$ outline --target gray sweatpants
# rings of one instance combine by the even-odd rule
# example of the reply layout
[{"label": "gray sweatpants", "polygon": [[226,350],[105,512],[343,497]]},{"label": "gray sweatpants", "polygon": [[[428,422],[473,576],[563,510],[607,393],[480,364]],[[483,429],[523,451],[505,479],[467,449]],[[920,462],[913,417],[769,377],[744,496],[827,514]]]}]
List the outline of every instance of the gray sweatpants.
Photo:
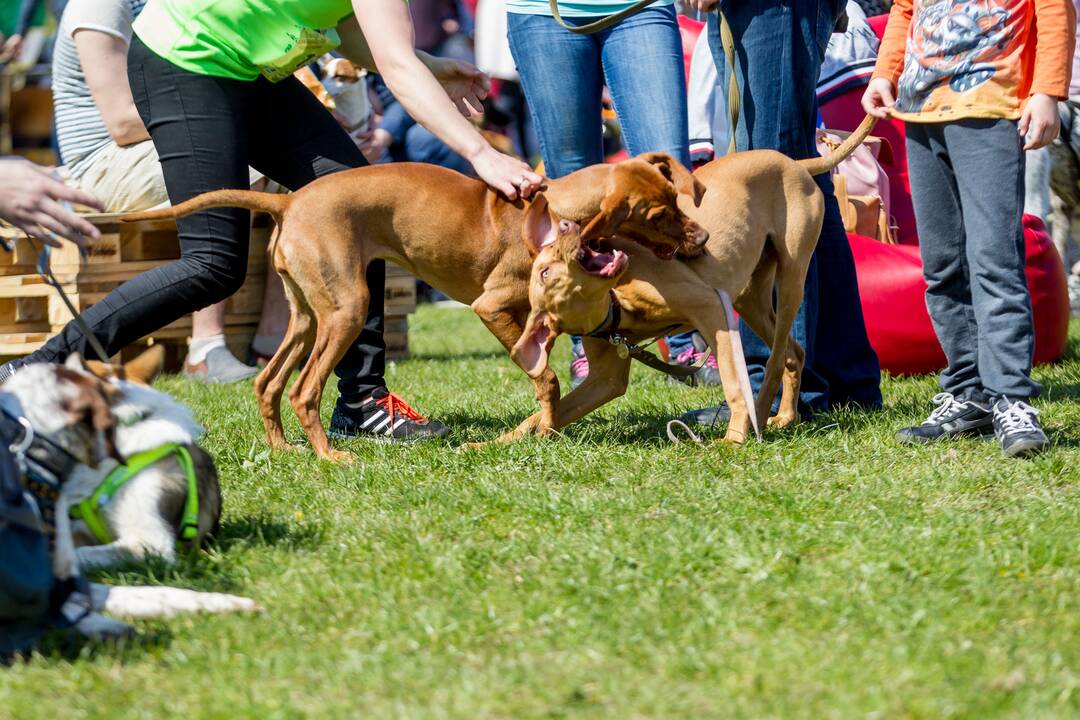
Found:
[{"label": "gray sweatpants", "polygon": [[942,389],[958,397],[981,399],[998,396],[1024,400],[1038,395],[1042,387],[1030,378],[1034,341],[1031,302],[1025,274],[1025,250],[1022,228],[1024,196],[1024,156],[1016,122],[1003,119],[968,119],[943,123],[908,123],[906,127],[909,172],[927,288],[927,308],[949,365],[939,378]]}]

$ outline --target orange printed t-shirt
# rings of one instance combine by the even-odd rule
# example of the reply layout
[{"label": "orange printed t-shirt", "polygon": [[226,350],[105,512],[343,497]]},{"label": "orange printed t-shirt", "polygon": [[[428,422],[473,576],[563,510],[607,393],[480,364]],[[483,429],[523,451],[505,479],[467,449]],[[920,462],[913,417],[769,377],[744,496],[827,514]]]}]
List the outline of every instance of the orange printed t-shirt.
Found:
[{"label": "orange printed t-shirt", "polygon": [[892,80],[896,87],[895,115],[905,120],[919,122],[939,122],[965,118],[1019,118],[1025,101],[1036,92],[1063,99],[1067,97],[1075,37],[1075,12],[1071,0],[896,0],[893,5],[873,76]]}]

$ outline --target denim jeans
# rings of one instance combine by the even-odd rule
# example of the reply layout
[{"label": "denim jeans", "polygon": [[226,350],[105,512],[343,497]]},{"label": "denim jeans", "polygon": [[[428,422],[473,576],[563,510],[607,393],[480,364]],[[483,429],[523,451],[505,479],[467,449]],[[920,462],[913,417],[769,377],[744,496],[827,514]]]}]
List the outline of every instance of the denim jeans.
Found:
[{"label": "denim jeans", "polygon": [[[797,159],[816,156],[815,135],[818,114],[816,88],[822,58],[843,0],[761,0],[752,3],[722,0],[721,6],[731,28],[736,47],[736,79],[741,97],[741,114],[736,132],[736,150],[775,149]],[[826,212],[821,236],[808,270],[803,301],[791,332],[807,353],[800,395],[800,411],[806,414],[849,403],[873,407],[881,406],[879,362],[867,338],[852,255],[828,173],[814,178],[826,197]],[[770,348],[744,325],[740,326],[754,390],[760,386]],[[720,92],[726,95],[730,75],[720,42],[717,14],[709,15],[709,39],[720,78]]]},{"label": "denim jeans", "polygon": [[[673,6],[650,7],[604,31],[590,35],[577,35],[561,27],[548,15],[508,14],[508,38],[538,138],[547,177],[556,178],[604,161],[601,110],[602,89],[606,82],[618,115],[623,141],[631,156],[654,151],[667,152],[689,167],[687,102],[681,38]],[[581,25],[598,18],[563,18],[570,24]],[[689,333],[684,342],[674,341],[679,348],[689,344]]]}]

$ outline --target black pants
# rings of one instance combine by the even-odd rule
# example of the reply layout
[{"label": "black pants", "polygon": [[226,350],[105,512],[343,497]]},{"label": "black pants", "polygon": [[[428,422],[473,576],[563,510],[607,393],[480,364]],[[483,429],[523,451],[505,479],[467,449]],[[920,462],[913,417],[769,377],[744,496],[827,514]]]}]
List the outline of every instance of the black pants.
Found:
[{"label": "black pants", "polygon": [[[274,84],[260,77],[252,83],[190,73],[157,56],[133,35],[128,70],[134,100],[158,152],[170,201],[176,204],[204,192],[224,188],[247,188],[249,165],[293,191],[321,176],[367,164],[359,149],[309,91],[293,78]],[[86,311],[83,318],[110,354],[191,312],[226,299],[240,288],[246,276],[251,213],[242,209],[218,207],[177,220],[181,259],[147,272],[122,285]],[[373,261],[366,274],[371,296],[367,320],[360,336],[336,368],[342,399],[353,403],[384,384],[385,352],[383,329],[384,261]],[[86,355],[89,346],[73,322],[29,359],[56,363],[75,351]]]}]

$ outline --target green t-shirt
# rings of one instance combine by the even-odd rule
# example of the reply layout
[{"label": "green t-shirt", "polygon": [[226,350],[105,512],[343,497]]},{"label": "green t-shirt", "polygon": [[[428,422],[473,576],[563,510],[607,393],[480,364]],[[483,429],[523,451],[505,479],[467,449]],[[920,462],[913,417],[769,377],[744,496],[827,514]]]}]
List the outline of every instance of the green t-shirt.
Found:
[{"label": "green t-shirt", "polygon": [[350,0],[149,0],[133,26],[134,33],[156,54],[182,68],[198,74],[242,80],[255,80],[261,73],[274,80],[287,76],[293,70],[335,47],[338,42],[334,33],[320,34],[320,30],[332,29],[353,12]]}]

